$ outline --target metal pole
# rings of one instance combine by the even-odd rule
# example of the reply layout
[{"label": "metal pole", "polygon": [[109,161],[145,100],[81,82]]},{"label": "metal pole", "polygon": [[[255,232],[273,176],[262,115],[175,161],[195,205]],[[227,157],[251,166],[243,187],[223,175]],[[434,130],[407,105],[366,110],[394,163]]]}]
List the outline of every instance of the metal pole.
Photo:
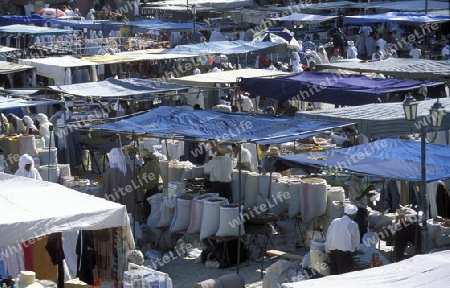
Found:
[{"label": "metal pole", "polygon": [[423,213],[421,220],[417,219],[422,223],[418,223],[421,225],[421,254],[428,253],[428,239],[427,214],[428,216],[427,207],[428,203],[427,199],[426,182],[426,140],[425,142],[426,136],[426,126],[421,127],[421,178],[420,201],[420,209]]},{"label": "metal pole", "polygon": [[426,0],[425,3],[425,16],[427,14],[428,8],[428,0]]}]

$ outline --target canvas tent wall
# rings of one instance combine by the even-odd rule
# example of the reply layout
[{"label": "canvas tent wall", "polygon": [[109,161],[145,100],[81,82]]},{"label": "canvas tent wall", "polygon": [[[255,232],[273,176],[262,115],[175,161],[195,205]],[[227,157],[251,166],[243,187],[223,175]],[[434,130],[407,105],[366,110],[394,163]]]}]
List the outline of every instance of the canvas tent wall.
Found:
[{"label": "canvas tent wall", "polygon": [[96,81],[97,77],[96,63],[91,62],[83,60],[70,56],[64,56],[62,57],[51,57],[36,59],[20,59],[19,64],[27,65],[32,66],[36,68],[36,74],[52,79],[56,85],[71,84],[72,82],[72,68],[90,68],[91,80]]},{"label": "canvas tent wall", "polygon": [[[9,88],[21,87],[25,87],[28,85],[35,86],[36,82],[36,70],[34,66],[28,65],[22,65],[11,62],[5,61],[0,61],[0,74],[7,76],[7,82],[2,85],[8,84]],[[16,83],[14,82],[14,78],[12,74],[19,73],[22,72],[22,84]],[[6,86],[2,88],[7,88]],[[1,49],[0,53],[2,53]]]},{"label": "canvas tent wall", "polygon": [[[130,226],[126,207],[120,204],[76,191],[55,183],[0,173],[0,210],[2,214],[0,221],[0,247],[5,247],[9,254],[22,249],[21,243],[27,240],[33,239],[56,232],[74,232],[78,230],[98,230],[117,227],[122,229],[126,243],[119,243],[128,249],[134,249],[135,245]],[[71,271],[77,271],[76,263],[75,246],[66,251],[66,261]],[[127,261],[121,254],[119,258],[122,263],[119,267],[125,267]],[[2,257],[8,257],[2,252]],[[74,263],[75,267],[70,264]]]}]

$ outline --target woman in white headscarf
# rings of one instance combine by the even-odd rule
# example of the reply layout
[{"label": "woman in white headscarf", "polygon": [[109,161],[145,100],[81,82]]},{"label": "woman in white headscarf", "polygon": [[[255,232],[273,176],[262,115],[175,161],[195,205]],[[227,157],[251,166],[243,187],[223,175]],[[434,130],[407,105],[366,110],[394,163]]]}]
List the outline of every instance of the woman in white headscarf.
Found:
[{"label": "woman in white headscarf", "polygon": [[27,154],[25,154],[20,157],[19,162],[19,167],[17,171],[16,170],[15,175],[29,178],[37,180],[42,180],[41,176],[39,172],[35,167],[34,169],[34,162],[32,158],[32,157]]},{"label": "woman in white headscarf", "polygon": [[50,126],[54,126],[49,121],[48,119],[48,116],[42,113],[40,113],[36,115],[36,119],[39,123],[39,134],[44,138],[45,142],[45,147],[54,147],[54,145],[50,146],[50,134],[51,136]]},{"label": "woman in white headscarf", "polygon": [[134,205],[138,201],[136,195],[139,195],[137,189],[139,189],[139,183],[133,181],[134,177],[131,167],[127,163],[125,153],[119,148],[113,148],[109,154],[109,167],[105,174],[103,192],[105,199],[119,203],[126,206],[127,212],[133,214],[133,219],[140,219],[136,214],[138,206]]},{"label": "woman in white headscarf", "polygon": [[26,133],[30,133],[29,132],[31,128],[31,134],[36,134],[34,133],[38,132],[37,127],[35,126],[31,117],[27,115],[25,115],[23,119],[23,123],[24,123],[26,129]]}]

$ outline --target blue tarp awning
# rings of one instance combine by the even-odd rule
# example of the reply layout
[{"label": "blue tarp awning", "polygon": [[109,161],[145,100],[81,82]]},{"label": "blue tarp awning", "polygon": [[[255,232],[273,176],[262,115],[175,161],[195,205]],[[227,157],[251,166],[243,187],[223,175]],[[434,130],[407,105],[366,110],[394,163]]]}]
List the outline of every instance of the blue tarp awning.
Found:
[{"label": "blue tarp awning", "polygon": [[176,84],[137,78],[121,79],[109,78],[99,82],[91,82],[76,84],[53,86],[49,86],[49,89],[63,93],[86,97],[120,97],[137,95],[157,93],[168,91],[184,90],[190,88]]},{"label": "blue tarp awning", "polygon": [[414,23],[418,24],[423,23],[431,23],[433,22],[438,23],[443,22],[450,21],[450,16],[438,15],[426,15],[422,13],[400,12],[388,12],[386,13],[370,15],[350,16],[344,16],[344,24],[363,24],[368,23],[391,22]]},{"label": "blue tarp awning", "polygon": [[237,141],[262,143],[280,143],[295,139],[305,138],[336,127],[346,126],[352,123],[333,121],[320,121],[297,117],[277,117],[270,115],[264,115],[252,113],[230,113],[207,110],[189,110],[172,107],[167,107],[163,106],[147,112],[143,114],[131,117],[117,122],[92,126],[87,128],[127,133],[141,133],[150,134],[161,137],[181,136],[202,139],[213,139],[218,141],[233,142]]},{"label": "blue tarp awning", "polygon": [[[328,150],[323,152],[304,153],[277,157],[277,165],[283,164],[292,167],[297,167],[303,165],[310,165],[318,167],[339,168],[356,173],[358,173],[396,180],[421,181],[421,142],[393,139],[382,139],[366,144],[354,146],[349,148]],[[427,182],[450,178],[450,145],[426,144],[426,180]]]},{"label": "blue tarp awning", "polygon": [[19,33],[35,35],[61,34],[72,33],[77,31],[73,30],[70,30],[54,28],[42,27],[29,25],[15,24],[16,25],[11,25],[0,27],[0,33]]},{"label": "blue tarp awning", "polygon": [[33,101],[17,98],[11,98],[0,96],[0,111],[7,110],[5,109],[10,109],[22,107],[33,106],[50,105],[54,104],[61,103],[61,101],[50,100],[46,101]]},{"label": "blue tarp awning", "polygon": [[161,53],[180,54],[207,55],[208,54],[223,54],[227,55],[236,54],[240,54],[252,52],[260,50],[268,50],[272,49],[275,50],[281,48],[286,49],[287,46],[284,44],[268,42],[239,41],[215,41],[213,42],[209,42],[187,45],[178,45],[172,49],[166,49]]},{"label": "blue tarp awning", "polygon": [[256,95],[264,97],[285,100],[297,97],[301,101],[330,103],[340,105],[356,106],[381,102],[381,98],[388,93],[418,89],[422,83],[429,87],[443,85],[443,83],[392,79],[367,78],[366,76],[307,72],[304,73],[284,77],[282,76],[268,79],[262,78],[243,78],[238,81],[241,90],[248,92],[252,95]]},{"label": "blue tarp awning", "polygon": [[0,16],[0,26],[12,25],[16,24],[33,25],[44,25],[47,21],[45,18],[37,14],[32,14],[34,15],[24,16],[20,15],[8,16]]}]

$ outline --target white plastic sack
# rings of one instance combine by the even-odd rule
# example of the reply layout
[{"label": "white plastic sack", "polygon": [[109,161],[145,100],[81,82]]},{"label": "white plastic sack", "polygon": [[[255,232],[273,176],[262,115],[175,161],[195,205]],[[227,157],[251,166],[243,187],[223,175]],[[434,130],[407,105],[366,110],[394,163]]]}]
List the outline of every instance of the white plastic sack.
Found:
[{"label": "white plastic sack", "polygon": [[227,199],[222,197],[214,197],[204,201],[202,221],[200,232],[200,239],[204,239],[212,236],[216,234],[219,228],[220,220],[220,206],[223,205],[229,204]]},{"label": "white plastic sack", "polygon": [[166,197],[164,197],[162,205],[161,214],[161,216],[159,221],[156,227],[166,227],[170,226],[171,223],[174,216],[174,208],[175,204],[173,200]]},{"label": "white plastic sack", "polygon": [[188,225],[187,232],[189,234],[195,234],[200,232],[202,222],[204,203],[204,201],[212,197],[218,197],[218,193],[206,193],[208,194],[201,195],[194,198],[191,202],[191,213],[189,227]]},{"label": "white plastic sack", "polygon": [[247,208],[253,208],[257,203],[258,185],[260,174],[255,172],[250,172],[246,177],[244,195],[245,193],[244,202],[244,207]]},{"label": "white plastic sack", "polygon": [[315,178],[308,178],[302,179],[303,185],[301,186],[302,208],[302,221],[305,223],[309,222],[312,219],[320,216],[325,214],[327,205],[327,185],[325,179]]},{"label": "white plastic sack", "polygon": [[287,191],[287,184],[286,182],[278,181],[272,181],[270,187],[270,196],[268,200],[270,208],[269,209],[270,213],[271,213],[277,216],[282,213],[286,212],[288,209],[288,200],[284,198],[283,193]]},{"label": "white plastic sack", "polygon": [[170,226],[169,231],[172,233],[179,231],[183,231],[187,229],[190,223],[191,211],[191,203],[192,199],[186,198],[185,199],[186,195],[185,197],[179,197],[175,198],[175,210],[173,219]]},{"label": "white plastic sack", "polygon": [[287,185],[287,190],[290,196],[289,198],[289,202],[288,213],[290,218],[292,218],[296,215],[301,213],[302,202],[302,198],[300,195],[300,188],[302,184],[302,182],[298,181],[296,182],[289,182]]},{"label": "white plastic sack", "polygon": [[[239,205],[233,204],[228,205],[224,205],[220,206],[220,217],[219,228],[217,232],[216,231],[216,236],[221,237],[228,237],[239,236],[239,225],[241,228],[241,235],[245,235],[244,224],[243,226],[244,220],[241,216],[240,218],[239,209]],[[242,210],[244,208],[241,208],[241,212]]]},{"label": "white plastic sack", "polygon": [[161,217],[162,208],[163,200],[163,193],[158,193],[154,195],[153,195],[147,199],[151,206],[151,212],[147,220],[147,225],[152,228],[158,227],[157,226]]}]

